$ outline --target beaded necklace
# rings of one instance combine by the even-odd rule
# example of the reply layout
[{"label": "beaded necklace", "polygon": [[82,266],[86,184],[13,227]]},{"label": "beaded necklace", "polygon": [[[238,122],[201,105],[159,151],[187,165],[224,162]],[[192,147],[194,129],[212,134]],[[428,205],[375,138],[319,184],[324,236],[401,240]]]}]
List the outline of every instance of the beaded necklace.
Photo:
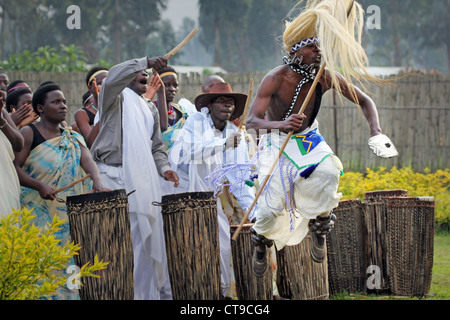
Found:
[{"label": "beaded necklace", "polygon": [[[289,109],[283,118],[283,120],[285,120],[290,116],[293,109],[296,103],[301,89],[304,84],[315,79],[315,75],[311,72],[312,68],[313,65],[305,66],[295,63],[294,63],[287,57],[283,57],[283,63],[289,65],[292,71],[293,71],[303,76],[304,77],[299,83],[296,89],[290,106]],[[300,61],[301,62],[302,58]]]},{"label": "beaded necklace", "polygon": [[[168,110],[168,115],[170,115],[174,113],[175,111],[175,110],[171,104],[170,105],[170,110]],[[175,115],[173,121],[174,122],[170,125],[173,126],[174,126],[176,122],[177,117],[175,113]]]}]

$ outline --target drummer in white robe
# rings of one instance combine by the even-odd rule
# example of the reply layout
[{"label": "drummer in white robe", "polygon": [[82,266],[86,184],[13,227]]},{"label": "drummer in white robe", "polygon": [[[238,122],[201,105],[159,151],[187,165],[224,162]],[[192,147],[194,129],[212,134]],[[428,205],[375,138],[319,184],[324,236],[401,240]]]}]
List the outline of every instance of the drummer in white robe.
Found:
[{"label": "drummer in white robe", "polygon": [[[214,184],[205,180],[217,168],[226,163],[232,163],[236,165],[249,163],[248,147],[243,134],[231,121],[241,116],[244,110],[247,97],[245,94],[233,93],[229,83],[222,83],[214,86],[209,93],[199,95],[195,100],[195,106],[199,112],[192,115],[188,118],[169,154],[169,159],[173,168],[177,173],[180,179],[180,183],[177,192],[217,191]],[[230,226],[228,218],[223,211],[219,196],[217,202],[217,208],[219,227],[220,259],[222,288],[222,295],[225,296],[230,285],[231,271],[231,257]],[[255,196],[253,188],[245,184],[245,180],[250,180],[248,169],[243,175],[236,171],[226,174],[226,178],[232,192],[245,212],[252,205]],[[254,215],[254,209],[250,217]]]},{"label": "drummer in white robe", "polygon": [[129,197],[129,209],[134,258],[134,291],[136,300],[149,300],[172,299],[168,274],[166,252],[160,208],[152,205],[154,201],[161,202],[161,190],[158,177],[161,176],[178,186],[178,176],[171,168],[162,143],[158,112],[155,106],[142,96],[147,90],[149,76],[145,70],[151,68],[160,68],[168,64],[166,58],[156,57],[129,60],[111,68],[101,87],[99,98],[99,114],[100,128],[99,133],[91,148],[91,153],[99,168],[104,185],[112,189],[125,189],[127,193],[133,192]]}]

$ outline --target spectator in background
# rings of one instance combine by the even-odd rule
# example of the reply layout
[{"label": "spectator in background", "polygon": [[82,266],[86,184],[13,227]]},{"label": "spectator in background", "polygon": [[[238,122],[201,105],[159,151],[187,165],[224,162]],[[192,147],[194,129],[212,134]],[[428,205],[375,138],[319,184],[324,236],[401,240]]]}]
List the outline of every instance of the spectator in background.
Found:
[{"label": "spectator in background", "polygon": [[8,84],[7,89],[6,88],[7,94],[8,94],[17,89],[26,88],[27,88],[31,90],[28,84],[23,80],[19,79],[20,80],[15,80]]},{"label": "spectator in background", "polygon": [[178,76],[174,68],[168,66],[154,71],[156,71],[161,79],[163,84],[159,90],[160,91],[164,90],[164,92],[158,92],[158,100],[154,103],[158,108],[160,116],[160,123],[165,150],[168,154],[171,148],[184,124],[189,115],[196,111],[192,111],[192,109],[188,109],[182,105],[175,103],[174,101],[179,89]]},{"label": "spectator in background", "polygon": [[13,164],[14,157],[14,152],[19,152],[22,150],[24,143],[24,139],[13,122],[8,113],[3,107],[2,101],[0,101],[0,178],[0,217],[10,214],[13,209],[18,210],[20,207],[20,184],[16,170]]},{"label": "spectator in background", "polygon": [[36,121],[40,117],[34,111],[31,104],[32,102],[32,93],[28,86],[24,86],[12,90],[7,94],[6,105],[6,109],[11,115],[12,120],[19,129],[28,125]]},{"label": "spectator in background", "polygon": [[[92,100],[93,102],[93,97],[91,93],[88,91],[82,95],[82,100],[81,98],[83,108],[81,109],[88,107],[91,102]],[[93,123],[94,125],[95,113],[93,117],[90,111],[88,114],[89,116],[89,125],[90,123],[92,127]],[[77,125],[74,121],[71,125],[72,129],[77,132],[81,134],[80,130]],[[92,117],[92,121],[91,123],[91,119]],[[78,111],[82,109],[77,110]]]},{"label": "spectator in background", "polygon": [[6,98],[7,94],[6,91],[2,90],[0,90],[0,100],[4,106],[6,102]]},{"label": "spectator in background", "polygon": [[9,78],[4,72],[0,73],[0,90],[3,91],[7,92],[7,88],[9,84]]},{"label": "spectator in background", "polygon": [[87,97],[83,96],[83,108],[77,110],[74,114],[75,124],[77,129],[84,138],[89,149],[91,147],[98,133],[98,125],[95,127],[95,119],[98,109],[98,93],[101,87],[101,84],[108,74],[108,68],[102,67],[93,67],[86,75],[86,85],[91,96]]},{"label": "spectator in background", "polygon": [[217,75],[210,75],[205,79],[203,84],[202,87],[202,92],[205,93],[209,93],[212,87],[217,84],[220,83],[225,83],[225,81],[221,76]]}]

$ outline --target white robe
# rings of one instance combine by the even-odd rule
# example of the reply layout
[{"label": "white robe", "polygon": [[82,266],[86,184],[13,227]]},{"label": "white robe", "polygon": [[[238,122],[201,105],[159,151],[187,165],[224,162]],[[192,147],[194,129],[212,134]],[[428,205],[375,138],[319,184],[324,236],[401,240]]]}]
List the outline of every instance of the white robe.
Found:
[{"label": "white robe", "polygon": [[[224,130],[220,132],[214,128],[209,114],[202,112],[198,112],[189,117],[172,148],[169,154],[169,160],[173,169],[177,172],[180,179],[180,184],[178,188],[172,190],[172,193],[207,191],[215,191],[215,186],[204,180],[221,164],[230,162],[237,163],[244,163],[249,161],[248,149],[243,136],[240,145],[235,149],[224,149],[225,141],[231,133],[237,131],[237,127],[229,121]],[[224,296],[230,285],[231,271],[231,251],[230,226],[227,215],[223,212],[219,197],[217,200],[217,207],[219,230],[220,257],[222,288]],[[242,184],[232,191],[242,208],[246,211],[254,201],[254,189]],[[236,177],[229,175],[228,179],[232,185]]]},{"label": "white robe", "polygon": [[12,209],[18,210],[20,207],[20,197],[21,189],[17,173],[13,164],[14,157],[14,153],[10,142],[3,132],[0,129],[0,174],[1,178],[0,185],[0,217],[8,215],[12,212]]},{"label": "white robe", "polygon": [[114,167],[99,163],[98,165],[104,185],[112,189],[125,189],[127,193],[134,191],[129,197],[129,208],[134,257],[134,284],[135,300],[148,300],[171,299],[170,284],[168,275],[166,254],[162,220],[160,207],[152,205],[154,201],[161,202],[161,194],[159,182],[159,177],[152,153],[152,134],[154,119],[149,107],[143,98],[130,89],[126,87],[123,92],[124,101],[123,124],[123,162],[121,167]]}]

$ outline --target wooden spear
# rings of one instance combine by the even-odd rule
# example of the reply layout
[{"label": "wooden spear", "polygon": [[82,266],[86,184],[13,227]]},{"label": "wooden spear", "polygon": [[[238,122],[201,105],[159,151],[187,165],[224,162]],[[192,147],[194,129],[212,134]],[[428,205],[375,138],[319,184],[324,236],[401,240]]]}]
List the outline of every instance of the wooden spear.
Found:
[{"label": "wooden spear", "polygon": [[250,83],[250,87],[246,102],[244,110],[240,120],[239,128],[239,131],[242,131],[243,127],[245,124],[245,123],[248,113],[249,104],[250,102],[253,89],[253,79],[251,79]]},{"label": "wooden spear", "polygon": [[174,55],[188,43],[198,31],[198,28],[194,28],[188,35],[184,40],[168,53],[165,56],[166,59],[168,59],[172,57]]},{"label": "wooden spear", "polygon": [[[254,208],[260,196],[270,177],[278,163],[278,162],[282,155],[288,143],[294,132],[295,131],[291,131],[288,135],[280,149],[279,153],[263,182],[260,186],[258,193],[257,193],[253,202],[248,211],[235,232],[232,238],[232,240],[236,241],[238,236],[247,220],[251,212]],[[313,83],[298,113],[298,114],[302,114],[306,108],[308,104],[323,73],[325,69],[326,63],[323,63],[317,74]],[[351,2],[347,13],[347,17],[349,15],[353,7],[354,1]]]}]

